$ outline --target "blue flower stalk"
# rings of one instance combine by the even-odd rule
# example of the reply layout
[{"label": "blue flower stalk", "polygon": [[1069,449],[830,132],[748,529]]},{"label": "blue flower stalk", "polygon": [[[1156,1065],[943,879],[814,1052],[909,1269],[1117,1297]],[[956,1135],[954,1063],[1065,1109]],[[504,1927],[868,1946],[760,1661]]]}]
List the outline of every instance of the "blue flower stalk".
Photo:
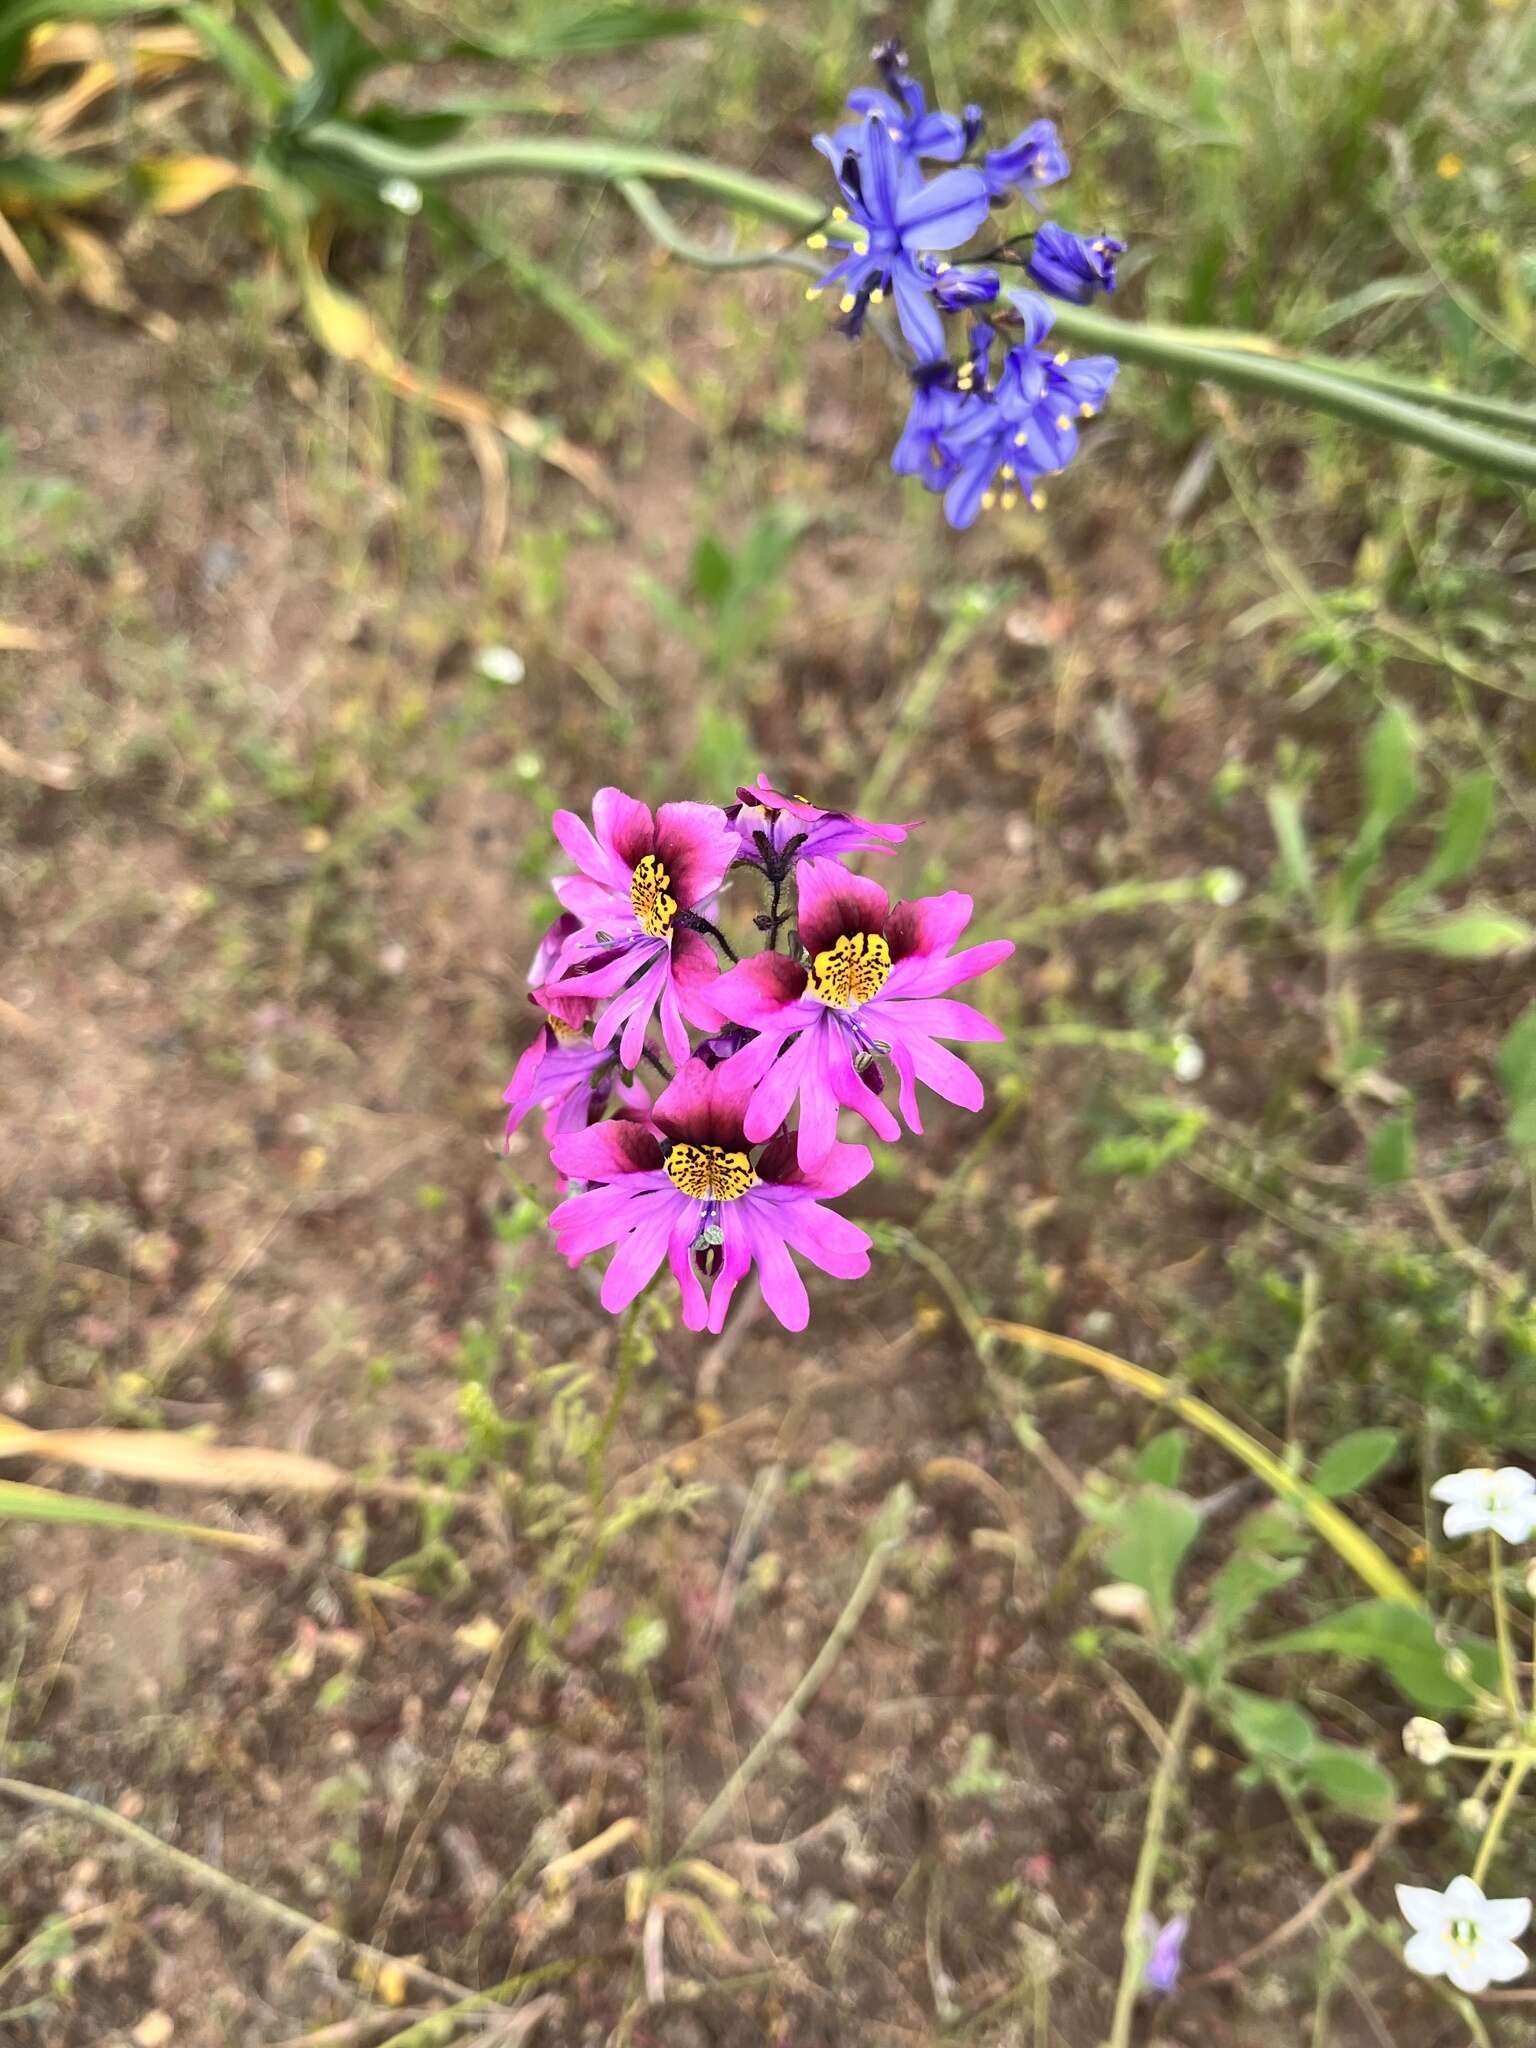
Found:
[{"label": "blue flower stalk", "polygon": [[[836,260],[806,295],[813,300],[837,286],[841,332],[856,340],[872,310],[891,300],[911,356],[912,401],[891,465],[943,497],[946,520],[957,529],[969,527],[984,510],[1045,503],[1041,480],[1066,468],[1078,452],[1080,424],[1100,411],[1119,367],[1111,356],[1079,358],[1044,346],[1054,317],[1044,293],[1079,305],[1116,287],[1116,261],[1127,245],[1108,232],[1084,237],[1049,219],[1015,232],[977,256],[958,255],[999,208],[1066,179],[1071,166],[1052,122],[1038,119],[1002,148],[981,152],[985,116],[972,105],[956,116],[931,108],[898,43],[884,43],[873,54],[883,85],[851,92],[848,106],[855,119],[814,140],[832,166],[842,200],[807,246],[836,252]],[[1004,290],[997,264],[1022,270],[1036,290]],[[950,343],[945,322],[979,314],[958,350]],[[930,177],[921,166],[925,159],[951,166]],[[994,375],[993,356],[999,340],[1007,342]]]}]

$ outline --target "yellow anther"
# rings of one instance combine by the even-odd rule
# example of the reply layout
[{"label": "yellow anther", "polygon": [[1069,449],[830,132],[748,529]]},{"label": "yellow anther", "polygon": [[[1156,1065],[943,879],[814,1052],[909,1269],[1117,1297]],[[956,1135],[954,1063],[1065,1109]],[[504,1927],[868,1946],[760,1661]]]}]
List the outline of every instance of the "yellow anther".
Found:
[{"label": "yellow anther", "polygon": [[814,301],[822,295],[823,287],[819,285],[813,285],[806,288],[804,297],[808,301]]},{"label": "yellow anther", "polygon": [[982,496],[980,501],[982,510],[990,511],[996,505],[996,493],[987,490]]},{"label": "yellow anther", "polygon": [[857,304],[855,295],[850,292],[845,292],[840,299],[839,304],[840,311],[845,314],[852,312]]},{"label": "yellow anther", "polygon": [[852,254],[856,257],[863,258],[869,254],[869,243],[865,241],[852,245]]},{"label": "yellow anther", "polygon": [[885,295],[883,289],[875,286],[869,293],[869,302],[871,306],[883,303]]},{"label": "yellow anther", "polygon": [[1014,436],[1014,444],[1017,446],[1024,446],[1027,441],[1027,430],[1021,430]]},{"label": "yellow anther", "polygon": [[1013,481],[1015,477],[1015,471],[1011,465],[1004,465],[999,472],[1004,481]]},{"label": "yellow anther", "polygon": [[808,249],[819,251],[828,248],[828,237],[823,232],[810,235],[806,239],[806,245]]},{"label": "yellow anther", "polygon": [[1041,512],[1046,508],[1047,500],[1046,493],[1042,490],[1036,489],[1030,493],[1030,502],[1033,508]]},{"label": "yellow anther", "polygon": [[1091,418],[1095,416],[1095,408],[1090,404],[1084,402],[1079,405],[1079,417],[1086,419]]},{"label": "yellow anther", "polygon": [[935,265],[935,275],[941,275],[945,274],[951,270],[953,266],[946,260],[938,260]]},{"label": "yellow anther", "polygon": [[832,208],[831,219],[836,222],[846,222],[849,217],[847,210],[840,206]]},{"label": "yellow anther", "polygon": [[1065,365],[1070,359],[1070,350],[1063,349],[1054,356],[1054,361],[1056,365],[1061,366]]},{"label": "yellow anther", "polygon": [[1071,427],[1072,423],[1070,416],[1064,413],[1058,415],[1056,422],[1058,429],[1065,431]]},{"label": "yellow anther", "polygon": [[1011,511],[1017,505],[1018,499],[1017,493],[1008,491],[1002,494],[1001,506],[1004,511]]}]

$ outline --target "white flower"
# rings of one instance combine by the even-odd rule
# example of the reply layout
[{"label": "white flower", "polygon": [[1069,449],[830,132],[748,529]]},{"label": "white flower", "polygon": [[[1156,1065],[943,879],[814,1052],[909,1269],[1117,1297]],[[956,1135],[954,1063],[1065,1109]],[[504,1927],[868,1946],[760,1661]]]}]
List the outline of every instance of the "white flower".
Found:
[{"label": "white flower", "polygon": [[423,203],[422,192],[415,182],[403,176],[395,176],[384,180],[379,189],[379,198],[387,205],[406,216],[413,216],[420,211]]},{"label": "white flower", "polygon": [[1451,1743],[1447,1732],[1441,1724],[1422,1716],[1414,1716],[1407,1724],[1403,1732],[1403,1747],[1408,1756],[1428,1766],[1436,1765],[1449,1754]]},{"label": "white flower", "polygon": [[1533,1906],[1528,1898],[1489,1900],[1471,1877],[1457,1876],[1443,1893],[1428,1888],[1396,1885],[1398,1907],[1414,1932],[1404,1948],[1404,1960],[1409,1968],[1424,1976],[1444,1976],[1463,1993],[1482,1993],[1494,1982],[1508,1982],[1524,1973],[1528,1960],[1516,1941],[1529,1925]]},{"label": "white flower", "polygon": [[1527,1542],[1536,1532],[1536,1478],[1521,1468],[1503,1467],[1493,1471],[1474,1468],[1440,1478],[1431,1489],[1432,1498],[1448,1505],[1444,1520],[1444,1534],[1451,1539],[1486,1529],[1513,1543]]}]

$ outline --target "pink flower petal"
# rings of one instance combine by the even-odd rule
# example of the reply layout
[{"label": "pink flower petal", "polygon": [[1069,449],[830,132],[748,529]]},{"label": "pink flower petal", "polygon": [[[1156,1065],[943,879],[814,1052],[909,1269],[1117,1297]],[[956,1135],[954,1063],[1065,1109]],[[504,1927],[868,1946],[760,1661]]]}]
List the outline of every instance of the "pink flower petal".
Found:
[{"label": "pink flower petal", "polygon": [[908,956],[894,965],[881,993],[882,997],[938,995],[961,982],[984,974],[1010,957],[1016,949],[1011,941],[997,940],[982,943],[951,955]]},{"label": "pink flower petal", "polygon": [[[793,1020],[787,1013],[802,1000],[807,983],[805,968],[781,954],[765,952],[745,959],[722,974],[710,990],[710,999],[723,1018],[755,1030],[787,1029]],[[807,1019],[816,1013],[808,1004],[804,1013]]]},{"label": "pink flower petal", "polygon": [[887,1022],[900,1031],[920,1033],[927,1036],[964,1042],[1001,1042],[1005,1036],[1002,1030],[982,1013],[966,1003],[944,998],[902,998],[890,1003],[883,992],[874,1002],[865,1006],[862,1015],[865,1026],[875,1037],[881,1037]]},{"label": "pink flower petal", "polygon": [[912,955],[925,955],[948,951],[967,927],[973,913],[973,899],[963,892],[952,891],[937,895],[898,903],[891,912],[885,931],[894,962]]},{"label": "pink flower petal", "polygon": [[649,807],[611,786],[598,790],[593,800],[593,819],[597,840],[608,852],[615,867],[623,872],[623,886],[626,892],[634,869],[645,855],[655,848],[655,827]]},{"label": "pink flower petal", "polygon": [[617,1313],[629,1305],[650,1281],[666,1256],[669,1236],[676,1220],[678,1207],[686,1199],[671,1191],[632,1204],[641,1213],[635,1226],[618,1247],[606,1271],[600,1294],[602,1305],[611,1313]]},{"label": "pink flower petal", "polygon": [[585,822],[574,812],[562,809],[554,812],[551,824],[556,839],[585,875],[613,890],[627,894],[631,872],[609,847],[599,842]]},{"label": "pink flower petal", "polygon": [[809,1319],[809,1303],[804,1284],[782,1239],[777,1233],[774,1216],[765,1214],[748,1199],[741,1204],[741,1225],[758,1266],[759,1284],[765,1303],[784,1328],[798,1332],[805,1328]]},{"label": "pink flower petal", "polygon": [[670,891],[683,909],[696,908],[716,893],[739,850],[739,840],[719,806],[695,802],[680,802],[661,805],[656,818],[656,853],[670,876]]},{"label": "pink flower petal", "polygon": [[708,1307],[690,1248],[697,1226],[697,1204],[688,1204],[678,1215],[669,1237],[667,1253],[669,1263],[682,1295],[685,1328],[701,1332],[708,1322]]},{"label": "pink flower petal", "polygon": [[653,1126],[639,1121],[614,1119],[560,1137],[551,1149],[555,1168],[572,1179],[609,1182],[627,1175],[654,1173],[662,1168],[662,1157],[659,1133]]},{"label": "pink flower petal", "polygon": [[685,1062],[657,1100],[654,1111],[658,1127],[669,1137],[702,1144],[712,1143],[739,1149],[743,1136],[743,1121],[754,1084],[743,1074],[732,1070],[732,1061],[712,1069],[704,1059],[692,1058]]},{"label": "pink flower petal", "polygon": [[866,877],[855,876],[834,859],[814,858],[798,861],[795,870],[799,932],[802,946],[813,956],[831,947],[839,936],[861,932],[882,933],[890,908],[889,894],[878,883]]}]

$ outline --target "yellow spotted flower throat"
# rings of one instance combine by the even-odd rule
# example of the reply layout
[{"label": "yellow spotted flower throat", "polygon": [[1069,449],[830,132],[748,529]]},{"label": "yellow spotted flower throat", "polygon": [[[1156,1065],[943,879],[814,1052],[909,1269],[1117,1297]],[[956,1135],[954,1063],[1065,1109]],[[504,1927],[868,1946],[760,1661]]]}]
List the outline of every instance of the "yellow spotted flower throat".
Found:
[{"label": "yellow spotted flower throat", "polygon": [[667,1153],[665,1169],[674,1186],[687,1197],[711,1204],[737,1200],[748,1192],[757,1178],[746,1153],[707,1143],[675,1142]]},{"label": "yellow spotted flower throat", "polygon": [[891,971],[892,961],[888,943],[880,934],[862,932],[840,936],[831,947],[814,955],[808,974],[807,993],[832,1008],[847,1009],[874,999],[880,993]]},{"label": "yellow spotted flower throat", "polygon": [[643,931],[652,938],[669,937],[679,907],[676,898],[670,894],[671,875],[656,854],[645,854],[634,868],[630,886],[630,898],[633,909]]}]

